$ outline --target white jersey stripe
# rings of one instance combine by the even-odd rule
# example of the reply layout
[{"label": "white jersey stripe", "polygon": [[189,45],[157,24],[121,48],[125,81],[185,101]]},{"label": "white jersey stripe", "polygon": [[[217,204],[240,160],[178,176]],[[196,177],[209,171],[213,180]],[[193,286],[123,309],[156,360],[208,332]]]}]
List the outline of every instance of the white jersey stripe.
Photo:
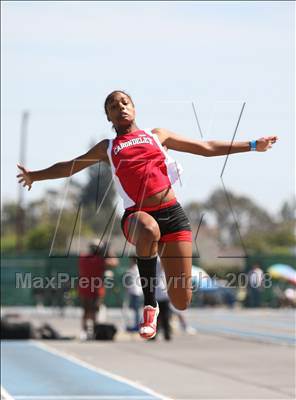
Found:
[{"label": "white jersey stripe", "polygon": [[154,138],[155,141],[164,155],[165,157],[165,163],[167,167],[168,176],[170,181],[172,185],[178,181],[178,179],[181,183],[180,179],[180,176],[183,172],[183,168],[180,163],[179,163],[172,158],[164,148],[161,143],[158,136],[157,135],[152,133],[151,129],[146,129],[145,132]]},{"label": "white jersey stripe", "polygon": [[113,139],[111,139],[110,138],[108,147],[107,152],[110,162],[113,177],[115,186],[118,193],[123,200],[124,206],[125,209],[134,205],[135,205],[135,203],[128,195],[123,188],[119,179],[116,175],[116,171],[112,160],[111,151],[112,151]]}]

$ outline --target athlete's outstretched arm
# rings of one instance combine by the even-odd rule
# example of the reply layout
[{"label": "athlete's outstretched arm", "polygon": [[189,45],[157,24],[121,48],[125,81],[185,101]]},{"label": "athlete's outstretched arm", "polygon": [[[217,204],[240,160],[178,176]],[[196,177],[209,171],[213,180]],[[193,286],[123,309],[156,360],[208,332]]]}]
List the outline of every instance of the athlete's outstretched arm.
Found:
[{"label": "athlete's outstretched arm", "polygon": [[108,145],[108,141],[106,138],[97,144],[84,154],[71,160],[57,163],[45,169],[40,170],[32,171],[27,170],[24,166],[17,165],[22,172],[16,176],[19,180],[19,183],[23,185],[23,187],[28,186],[28,190],[30,190],[32,186],[33,182],[38,181],[50,179],[54,179],[68,177],[94,164],[99,161],[108,161],[107,150]]},{"label": "athlete's outstretched arm", "polygon": [[[206,156],[207,157],[224,155],[250,151],[250,141],[244,141],[240,142],[236,141],[232,142],[228,141],[208,141],[192,140],[162,128],[156,128],[151,132],[157,134],[162,144],[168,148],[173,150]],[[256,151],[263,152],[269,149],[278,140],[278,136],[266,136],[268,137],[263,137],[256,140]]]}]

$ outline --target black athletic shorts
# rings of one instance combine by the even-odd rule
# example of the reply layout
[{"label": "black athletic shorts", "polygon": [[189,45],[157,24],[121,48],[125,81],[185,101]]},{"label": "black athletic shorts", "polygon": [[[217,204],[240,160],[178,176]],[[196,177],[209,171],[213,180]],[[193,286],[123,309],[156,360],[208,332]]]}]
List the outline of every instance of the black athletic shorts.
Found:
[{"label": "black athletic shorts", "polygon": [[137,211],[144,211],[153,217],[157,222],[159,226],[161,235],[159,242],[182,241],[192,241],[192,233],[190,223],[183,209],[176,199],[174,199],[166,203],[164,203],[159,206],[127,209],[124,213],[121,220],[121,227],[124,234],[127,240],[129,241],[129,232],[126,231],[128,227],[126,223],[130,215]]}]

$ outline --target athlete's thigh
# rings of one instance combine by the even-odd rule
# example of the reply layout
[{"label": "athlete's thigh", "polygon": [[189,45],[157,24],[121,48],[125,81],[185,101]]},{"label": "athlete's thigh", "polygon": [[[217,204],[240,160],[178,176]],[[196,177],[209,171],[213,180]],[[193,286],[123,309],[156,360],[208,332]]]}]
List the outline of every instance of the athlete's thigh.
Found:
[{"label": "athlete's thigh", "polygon": [[147,228],[152,230],[154,235],[156,236],[156,241],[158,241],[160,237],[160,232],[158,224],[156,220],[152,216],[147,213],[143,211],[137,211],[127,216],[125,223],[125,230],[128,236],[128,240],[133,244],[136,245],[137,241],[142,237],[143,233]]},{"label": "athlete's thigh", "polygon": [[185,308],[190,303],[192,291],[191,279],[192,261],[192,243],[188,241],[179,241],[173,242],[159,243],[159,253],[162,265],[164,269],[167,281],[168,293],[172,302],[177,308],[181,309]]}]

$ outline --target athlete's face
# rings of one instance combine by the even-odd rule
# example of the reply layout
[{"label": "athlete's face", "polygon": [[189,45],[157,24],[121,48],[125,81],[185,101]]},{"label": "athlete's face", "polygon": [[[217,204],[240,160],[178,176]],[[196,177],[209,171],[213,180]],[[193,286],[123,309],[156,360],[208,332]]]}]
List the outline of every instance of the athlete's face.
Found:
[{"label": "athlete's face", "polygon": [[108,120],[112,122],[115,127],[117,126],[128,125],[134,121],[135,117],[135,108],[130,98],[123,93],[118,92],[113,95],[112,99],[108,102],[107,107],[107,116]]}]

